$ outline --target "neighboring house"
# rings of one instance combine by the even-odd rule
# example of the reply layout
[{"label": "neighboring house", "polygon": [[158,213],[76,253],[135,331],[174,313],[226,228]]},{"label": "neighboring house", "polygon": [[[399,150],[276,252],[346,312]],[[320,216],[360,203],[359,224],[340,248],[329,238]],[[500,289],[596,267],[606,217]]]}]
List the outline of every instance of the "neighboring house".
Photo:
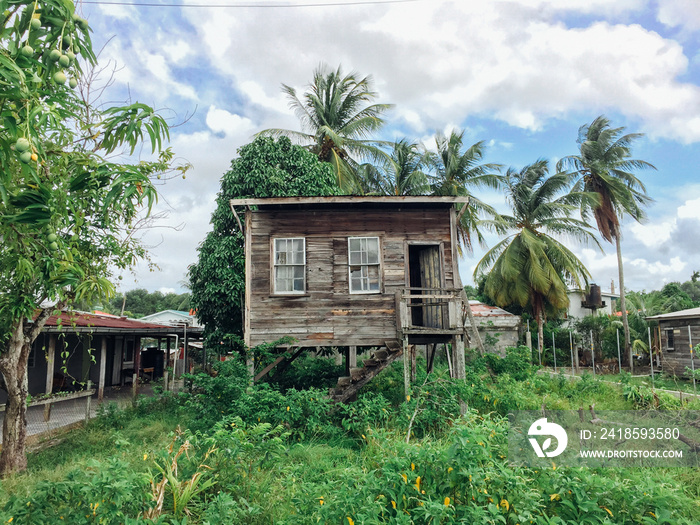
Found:
[{"label": "neighboring house", "polygon": [[686,368],[700,370],[700,363],[696,352],[694,356],[694,365],[691,361],[691,342],[693,347],[700,345],[700,307],[670,313],[647,317],[647,321],[658,321],[658,326],[654,339],[660,341],[661,365],[664,371],[678,375],[686,375]]},{"label": "neighboring house", "polygon": [[567,318],[581,318],[592,315],[612,315],[615,313],[620,294],[613,291],[608,292],[604,291],[598,286],[591,282],[588,290],[575,290],[573,289],[568,291],[569,305],[567,312]]},{"label": "neighboring house", "polygon": [[518,343],[521,320],[520,316],[512,314],[498,307],[487,305],[478,301],[469,301],[478,329],[481,338],[484,343],[486,351],[497,353],[504,357],[506,347],[516,347]]},{"label": "neighboring house", "polygon": [[[63,390],[74,390],[80,388],[73,382],[85,383],[88,379],[97,387],[101,397],[104,387],[119,386],[131,381],[134,373],[145,374],[150,378],[162,377],[164,368],[164,352],[154,348],[142,350],[142,338],[164,339],[166,348],[185,336],[184,328],[140,321],[111,315],[64,311],[49,318],[44,328],[33,344],[28,363],[28,392],[33,395]],[[0,391],[0,404],[5,400],[5,393]],[[198,329],[188,329],[190,337]]]},{"label": "neighboring house", "polygon": [[[298,197],[231,200],[231,207],[245,236],[246,290],[244,316],[244,342],[251,347],[287,336],[293,337],[297,348],[328,346],[341,347],[388,347],[375,359],[366,360],[381,370],[390,354],[396,355],[409,344],[463,343],[463,291],[458,272],[457,233],[458,214],[454,204],[467,204],[466,197],[343,197]],[[237,210],[245,205],[245,222],[241,222]]]},{"label": "neighboring house", "polygon": [[184,324],[193,327],[203,327],[201,325],[192,311],[165,310],[159,312],[141,317],[140,320],[144,321],[177,326]]}]

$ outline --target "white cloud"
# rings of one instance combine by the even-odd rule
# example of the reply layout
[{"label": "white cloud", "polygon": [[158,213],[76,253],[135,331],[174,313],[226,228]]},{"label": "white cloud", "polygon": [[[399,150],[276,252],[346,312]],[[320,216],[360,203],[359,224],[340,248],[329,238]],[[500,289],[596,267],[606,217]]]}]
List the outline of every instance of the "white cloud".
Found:
[{"label": "white cloud", "polygon": [[[687,263],[683,262],[680,257],[673,257],[666,263],[658,261],[654,262],[650,262],[644,259],[636,259],[629,261],[629,265],[652,275],[672,276],[679,273],[688,267]],[[664,279],[664,282],[669,282],[675,279],[672,277],[668,280]]]},{"label": "white cloud", "polygon": [[676,219],[666,221],[642,224],[634,222],[630,227],[635,239],[650,248],[658,247],[662,243],[666,242],[671,238],[671,234],[676,226]]},{"label": "white cloud", "polygon": [[210,106],[206,116],[206,124],[213,132],[222,132],[227,135],[233,135],[237,136],[244,135],[250,135],[255,128],[252,122],[246,118],[229,112],[223,109],[219,109],[212,105]]},{"label": "white cloud", "polygon": [[658,0],[658,20],[665,25],[671,27],[676,27],[680,26],[689,30],[696,30],[700,29],[700,4],[695,0]]},{"label": "white cloud", "polygon": [[700,198],[692,200],[687,200],[683,205],[678,208],[678,217],[681,218],[687,219],[687,218],[700,220]]}]

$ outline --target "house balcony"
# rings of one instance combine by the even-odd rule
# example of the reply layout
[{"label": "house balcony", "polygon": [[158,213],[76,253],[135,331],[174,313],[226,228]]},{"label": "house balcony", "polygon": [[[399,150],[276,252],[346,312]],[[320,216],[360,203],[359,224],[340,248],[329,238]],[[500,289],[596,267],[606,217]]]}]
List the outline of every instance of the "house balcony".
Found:
[{"label": "house balcony", "polygon": [[453,337],[464,333],[464,292],[460,289],[432,288],[422,288],[408,287],[396,292],[397,330],[399,339],[408,338],[410,344],[426,344],[450,341]]}]

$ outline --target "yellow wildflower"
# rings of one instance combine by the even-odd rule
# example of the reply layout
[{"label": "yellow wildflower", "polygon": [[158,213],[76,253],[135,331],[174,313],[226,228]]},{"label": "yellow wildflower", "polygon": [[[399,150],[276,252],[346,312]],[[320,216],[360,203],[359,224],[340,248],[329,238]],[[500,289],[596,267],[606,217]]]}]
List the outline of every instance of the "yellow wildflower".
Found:
[{"label": "yellow wildflower", "polygon": [[420,493],[420,486],[421,478],[422,477],[418,476],[415,483],[416,488]]},{"label": "yellow wildflower", "polygon": [[404,480],[405,483],[407,483],[407,475],[403,473],[401,475]]},{"label": "yellow wildflower", "polygon": [[411,463],[411,470],[413,471],[415,470],[415,466],[414,463]]},{"label": "yellow wildflower", "polygon": [[411,396],[409,395],[406,396],[406,401],[410,401]]},{"label": "yellow wildflower", "polygon": [[450,499],[449,497],[445,497],[444,501],[444,505],[447,506],[451,505],[450,504]]},{"label": "yellow wildflower", "polygon": [[649,514],[655,518],[656,518],[656,516],[654,512],[650,511],[649,510]]},{"label": "yellow wildflower", "polygon": [[606,507],[603,507],[604,510],[608,512],[611,517],[613,517],[613,513]]},{"label": "yellow wildflower", "polygon": [[500,505],[508,511],[510,507],[509,503],[506,499],[502,499],[500,503]]},{"label": "yellow wildflower", "polygon": [[7,522],[7,523],[11,523],[13,521],[13,517],[10,517],[8,521]]},{"label": "yellow wildflower", "polygon": [[550,495],[550,501],[559,500],[560,500],[560,495],[555,493]]},{"label": "yellow wildflower", "polygon": [[290,409],[289,405],[288,407],[287,405],[286,410],[289,411]]},{"label": "yellow wildflower", "polygon": [[319,499],[319,504],[322,505],[324,504],[324,499],[325,498],[321,497]]},{"label": "yellow wildflower", "polygon": [[363,434],[361,435],[362,439],[366,439],[365,435]]},{"label": "yellow wildflower", "polygon": [[396,503],[393,499],[391,502],[393,509],[396,509],[397,507]]},{"label": "yellow wildflower", "polygon": [[148,454],[146,453],[144,453],[143,458],[144,461],[146,461],[148,457]]},{"label": "yellow wildflower", "polygon": [[449,473],[454,470],[452,467],[449,467],[447,471]]},{"label": "yellow wildflower", "polygon": [[349,525],[354,525],[354,522],[348,515],[347,519],[349,523]]}]

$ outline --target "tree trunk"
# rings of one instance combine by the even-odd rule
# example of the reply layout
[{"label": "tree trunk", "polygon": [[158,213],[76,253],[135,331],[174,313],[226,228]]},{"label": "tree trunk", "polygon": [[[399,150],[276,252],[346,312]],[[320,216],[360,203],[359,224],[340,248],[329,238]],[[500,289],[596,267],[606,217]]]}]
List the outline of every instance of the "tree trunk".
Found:
[{"label": "tree trunk", "polygon": [[540,358],[540,361],[543,365],[543,338],[544,340],[543,331],[543,327],[544,321],[543,316],[541,311],[539,311],[537,316],[538,330],[538,350]]},{"label": "tree trunk", "polygon": [[616,251],[617,257],[619,276],[620,302],[620,307],[624,333],[624,355],[628,357],[629,360],[630,372],[633,373],[633,359],[630,339],[630,333],[626,308],[624,278],[623,265],[621,253],[621,245],[619,231],[615,236]]},{"label": "tree trunk", "polygon": [[32,323],[27,324],[24,317],[13,323],[10,337],[0,357],[0,372],[4,379],[8,397],[3,425],[3,437],[2,450],[0,454],[0,477],[5,477],[14,472],[25,470],[27,465],[26,451],[27,424],[26,419],[28,387],[27,371],[28,361],[32,345],[45,325],[52,312],[62,310],[67,304],[67,300],[60,300],[54,307],[41,310]]},{"label": "tree trunk", "polygon": [[460,279],[459,284],[462,290],[462,296],[464,304],[464,311],[466,312],[478,350],[480,355],[485,355],[485,350],[478,329],[478,327],[475,320],[469,303],[469,299],[464,288],[461,284],[461,280]]},{"label": "tree trunk", "polygon": [[0,477],[5,477],[14,472],[25,470],[27,466],[26,451],[26,413],[27,409],[26,402],[28,392],[27,365],[31,345],[24,333],[24,320],[16,323],[9,342],[7,344],[6,351],[0,361],[0,372],[3,376],[7,393],[7,400],[3,428],[3,437],[2,450],[0,454]]}]

